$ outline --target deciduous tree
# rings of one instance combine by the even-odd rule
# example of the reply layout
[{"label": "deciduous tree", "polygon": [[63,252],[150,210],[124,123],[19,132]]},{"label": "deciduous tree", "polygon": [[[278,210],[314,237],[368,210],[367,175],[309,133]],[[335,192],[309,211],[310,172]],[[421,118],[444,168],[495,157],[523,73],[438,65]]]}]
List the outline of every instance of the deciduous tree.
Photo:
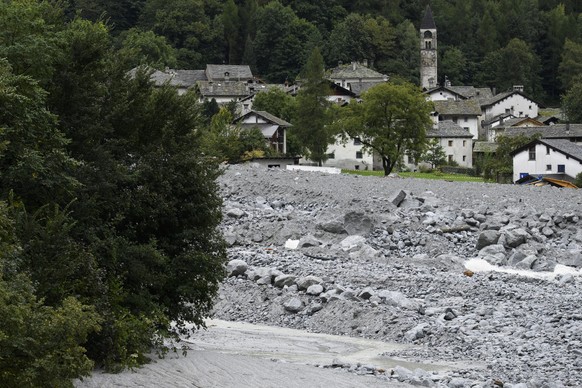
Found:
[{"label": "deciduous tree", "polygon": [[426,100],[419,88],[409,83],[396,84],[384,83],[373,87],[362,95],[362,103],[351,103],[337,124],[343,131],[346,137],[360,139],[365,149],[381,157],[385,175],[389,175],[406,151],[413,153],[420,152],[424,149],[426,142],[426,132],[432,123],[430,115],[432,104]]}]

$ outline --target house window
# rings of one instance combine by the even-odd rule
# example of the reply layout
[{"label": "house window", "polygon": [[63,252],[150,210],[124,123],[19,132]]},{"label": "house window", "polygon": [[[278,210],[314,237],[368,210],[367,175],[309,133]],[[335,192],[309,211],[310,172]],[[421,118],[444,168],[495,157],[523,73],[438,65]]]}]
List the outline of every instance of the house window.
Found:
[{"label": "house window", "polygon": [[530,111],[532,108],[532,106],[530,104],[529,107]]},{"label": "house window", "polygon": [[466,145],[466,140],[463,140],[463,147],[467,146]]},{"label": "house window", "polygon": [[558,174],[559,173],[565,173],[565,165],[560,165],[560,163],[557,167]]},{"label": "house window", "polygon": [[458,119],[457,117],[453,117],[452,120],[454,123],[457,123]]},{"label": "house window", "polygon": [[523,116],[523,112],[521,110],[519,113],[519,117],[522,117]]},{"label": "house window", "polygon": [[356,159],[361,159],[363,158],[363,154],[362,151],[357,151],[356,154]]},{"label": "house window", "polygon": [[362,144],[360,138],[354,138],[354,140],[353,144],[356,145],[360,145]]},{"label": "house window", "polygon": [[465,116],[464,118],[464,122],[468,122],[468,117]]},{"label": "house window", "polygon": [[462,158],[463,162],[467,161],[466,160],[466,155],[463,155]]},{"label": "house window", "polygon": [[469,131],[469,127],[463,127],[463,129]]},{"label": "house window", "polygon": [[505,109],[505,113],[508,114],[510,113],[510,109]]},{"label": "house window", "polygon": [[453,140],[449,140],[448,142],[448,146],[451,147],[453,146]]},{"label": "house window", "polygon": [[550,153],[550,147],[548,146],[546,146],[546,155],[549,155]]},{"label": "house window", "polygon": [[354,166],[355,170],[359,170],[360,168],[360,166],[358,165],[356,165]]},{"label": "house window", "polygon": [[453,162],[453,155],[448,155],[448,162],[449,164]]},{"label": "house window", "polygon": [[408,163],[409,164],[413,164],[415,163],[414,159],[411,155],[407,155]]},{"label": "house window", "polygon": [[550,164],[546,165],[546,169],[547,171],[551,171],[552,170],[552,166],[553,165]]},{"label": "house window", "polygon": [[535,146],[529,148],[529,160],[532,161],[536,160],[536,151]]},{"label": "house window", "polygon": [[335,153],[330,153],[327,155],[328,159],[335,159]]}]

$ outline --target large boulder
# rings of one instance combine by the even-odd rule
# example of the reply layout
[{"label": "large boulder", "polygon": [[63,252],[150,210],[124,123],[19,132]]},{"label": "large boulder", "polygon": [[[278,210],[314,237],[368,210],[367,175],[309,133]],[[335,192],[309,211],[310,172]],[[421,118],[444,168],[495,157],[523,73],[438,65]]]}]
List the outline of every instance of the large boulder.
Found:
[{"label": "large boulder", "polygon": [[350,212],[344,215],[344,228],[346,232],[350,235],[366,235],[372,230],[373,226],[373,222],[371,218],[364,213],[360,212]]},{"label": "large boulder", "polygon": [[226,268],[227,272],[227,276],[231,277],[232,276],[237,276],[242,275],[247,271],[248,267],[247,263],[245,261],[236,259],[228,262]]},{"label": "large boulder", "polygon": [[322,284],[324,280],[316,276],[311,275],[300,278],[296,283],[297,285],[299,290],[307,290],[311,285],[318,284]]},{"label": "large boulder", "polygon": [[321,223],[317,226],[321,229],[329,233],[338,234],[342,234],[346,232],[344,228],[344,225],[343,220],[339,219],[332,219],[334,220],[329,220]]},{"label": "large boulder", "polygon": [[283,305],[284,309],[289,312],[293,313],[297,313],[302,310],[304,306],[303,303],[300,298],[296,297],[292,297],[284,302]]},{"label": "large boulder", "polygon": [[521,228],[516,228],[516,229],[505,232],[505,245],[508,247],[515,248],[526,242],[528,238],[531,238],[531,236],[528,232]]},{"label": "large boulder", "polygon": [[485,231],[481,232],[478,238],[476,246],[476,249],[479,250],[483,249],[483,248],[497,243],[499,239],[501,234],[496,230],[483,230]]},{"label": "large boulder", "polygon": [[500,244],[490,245],[485,247],[479,251],[478,256],[491,264],[496,265],[506,265],[507,261],[506,251],[504,246]]},{"label": "large boulder", "polygon": [[283,274],[278,276],[274,279],[273,285],[280,288],[287,286],[289,287],[295,284],[296,276],[294,275]]}]

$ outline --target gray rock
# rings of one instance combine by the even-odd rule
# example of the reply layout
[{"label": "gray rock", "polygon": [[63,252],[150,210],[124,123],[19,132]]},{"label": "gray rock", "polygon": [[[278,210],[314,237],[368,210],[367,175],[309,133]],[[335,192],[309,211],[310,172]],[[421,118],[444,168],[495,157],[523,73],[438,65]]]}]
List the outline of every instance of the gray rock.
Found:
[{"label": "gray rock", "polygon": [[523,252],[521,250],[517,250],[513,252],[508,259],[508,264],[513,266],[515,265],[527,257],[527,255]]},{"label": "gray rock", "polygon": [[359,292],[358,297],[362,299],[367,300],[369,299],[375,294],[373,289],[371,287],[367,287],[365,288]]},{"label": "gray rock", "polygon": [[297,276],[293,275],[284,274],[276,277],[275,278],[273,282],[273,285],[277,287],[282,288],[286,286],[290,286],[294,284]]},{"label": "gray rock", "polygon": [[336,219],[325,222],[324,222],[318,225],[319,228],[329,233],[338,234],[342,234],[346,233],[343,221],[339,219]]},{"label": "gray rock", "polygon": [[401,203],[406,197],[406,192],[403,191],[403,189],[392,194],[388,197],[389,202],[396,206],[399,206]]},{"label": "gray rock", "polygon": [[418,302],[408,298],[402,292],[397,291],[382,290],[378,292],[377,296],[381,298],[386,304],[391,306],[398,307],[410,310],[418,311],[422,305]]},{"label": "gray rock", "polygon": [[350,212],[344,215],[344,228],[346,232],[350,235],[365,235],[369,233],[372,229],[373,225],[372,219],[364,213],[360,212]]},{"label": "gray rock", "polygon": [[535,263],[538,259],[535,255],[529,255],[521,261],[515,265],[516,268],[529,270],[533,267]]},{"label": "gray rock", "polygon": [[323,280],[316,276],[310,275],[298,279],[296,283],[298,287],[299,290],[307,290],[311,285],[324,283],[323,282]]},{"label": "gray rock", "polygon": [[515,229],[504,233],[505,235],[505,245],[509,247],[515,248],[522,244],[524,244],[531,235],[521,228]]},{"label": "gray rock", "polygon": [[298,247],[299,248],[311,247],[315,247],[319,246],[323,243],[322,242],[314,237],[314,236],[309,235],[304,237],[303,237],[299,240]]},{"label": "gray rock", "polygon": [[425,330],[428,326],[428,323],[421,323],[409,330],[404,334],[405,339],[412,341],[423,338],[425,335]]},{"label": "gray rock", "polygon": [[542,231],[541,231],[544,236],[549,237],[553,236],[555,232],[554,231],[553,229],[547,226],[543,228]]},{"label": "gray rock", "polygon": [[321,294],[324,290],[323,286],[320,284],[313,284],[307,288],[306,293],[310,295],[317,296]]},{"label": "gray rock", "polygon": [[503,245],[497,244],[487,246],[479,251],[478,256],[491,264],[496,265],[502,265],[506,264],[507,260],[506,255],[506,251]]},{"label": "gray rock", "polygon": [[228,262],[226,268],[227,272],[227,276],[237,276],[242,275],[247,271],[248,267],[247,263],[245,261],[236,259]]},{"label": "gray rock", "polygon": [[284,302],[283,305],[284,309],[289,312],[293,313],[297,313],[302,310],[304,306],[303,303],[300,298],[296,297],[292,297]]},{"label": "gray rock", "polygon": [[476,249],[479,250],[491,245],[497,244],[498,241],[501,234],[498,231],[494,230],[486,230],[482,232],[481,232],[478,238],[476,246]]},{"label": "gray rock", "polygon": [[239,219],[245,216],[246,214],[246,212],[241,209],[237,208],[231,208],[226,210],[226,215],[233,218]]}]

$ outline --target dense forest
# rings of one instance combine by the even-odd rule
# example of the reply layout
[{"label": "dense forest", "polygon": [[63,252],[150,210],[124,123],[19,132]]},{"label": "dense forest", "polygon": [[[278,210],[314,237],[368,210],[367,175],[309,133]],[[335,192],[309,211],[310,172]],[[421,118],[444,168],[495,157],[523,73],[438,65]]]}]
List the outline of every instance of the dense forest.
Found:
[{"label": "dense forest", "polygon": [[[257,75],[270,82],[293,81],[314,46],[320,47],[327,68],[342,62],[367,60],[377,71],[418,83],[418,28],[426,5],[430,3],[438,29],[439,43],[439,81],[443,83],[445,75],[455,85],[489,86],[503,92],[514,84],[523,84],[528,94],[549,105],[557,105],[561,94],[571,86],[572,74],[580,73],[582,65],[582,3],[574,0],[361,0],[357,1],[337,0],[318,1],[294,0],[269,1],[261,0],[71,0],[68,14],[107,22],[120,45],[139,46],[157,56],[156,63],[187,69],[201,69],[208,63],[250,64]],[[170,51],[160,52],[160,43],[172,46]]]}]

